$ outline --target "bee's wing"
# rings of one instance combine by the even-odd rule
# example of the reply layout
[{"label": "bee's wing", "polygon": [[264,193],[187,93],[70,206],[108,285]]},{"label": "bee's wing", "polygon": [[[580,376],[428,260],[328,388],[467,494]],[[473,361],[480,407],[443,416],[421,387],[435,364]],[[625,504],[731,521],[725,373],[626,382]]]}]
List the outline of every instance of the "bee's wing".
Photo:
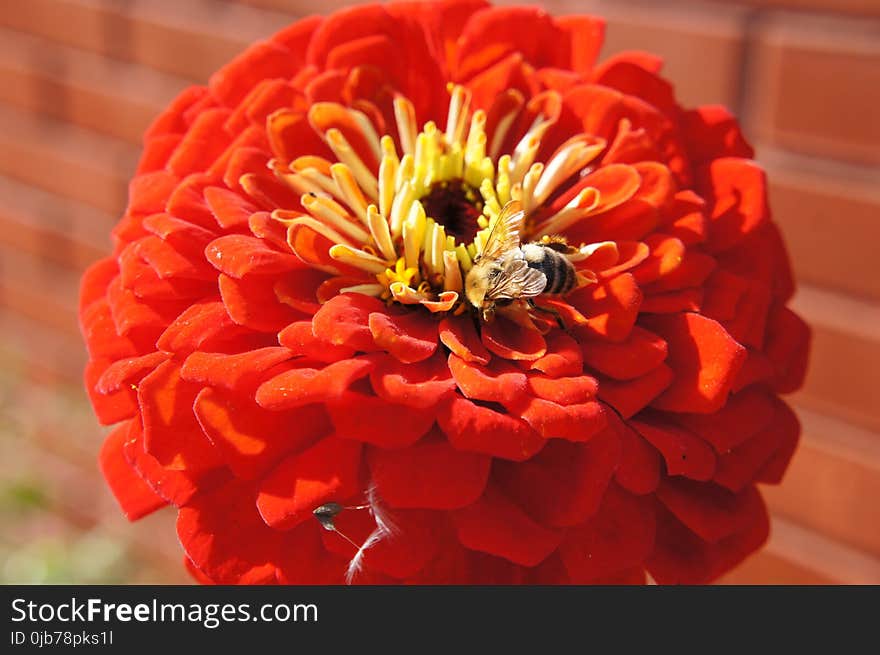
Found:
[{"label": "bee's wing", "polygon": [[508,300],[515,300],[537,296],[543,292],[547,284],[547,278],[543,272],[529,267],[526,261],[520,258],[508,256],[503,263],[501,274],[497,276],[494,283],[487,290],[485,297],[489,301]]},{"label": "bee's wing", "polygon": [[490,260],[497,260],[502,258],[504,254],[511,250],[519,247],[520,243],[519,233],[523,223],[524,213],[521,207],[521,203],[517,201],[510,201],[503,208],[492,228],[483,249],[478,256]]}]

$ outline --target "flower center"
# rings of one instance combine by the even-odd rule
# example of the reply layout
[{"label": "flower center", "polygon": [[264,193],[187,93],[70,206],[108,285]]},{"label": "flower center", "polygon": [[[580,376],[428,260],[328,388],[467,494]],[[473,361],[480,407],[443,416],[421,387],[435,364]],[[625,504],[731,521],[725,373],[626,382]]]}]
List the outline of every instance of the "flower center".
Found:
[{"label": "flower center", "polygon": [[478,193],[468,187],[460,180],[452,180],[447,182],[436,183],[431,188],[427,195],[420,199],[427,215],[431,217],[460,243],[469,243],[473,241],[480,227],[478,221],[482,213],[483,202]]},{"label": "flower center", "polygon": [[[413,104],[401,96],[393,101],[398,140],[389,135],[379,136],[367,115],[351,107],[321,102],[310,109],[308,120],[335,155],[335,162],[311,155],[286,162],[275,159],[268,163],[279,180],[301,195],[302,212],[279,209],[271,215],[287,228],[290,247],[304,262],[353,283],[338,287],[340,292],[358,292],[405,304],[421,304],[433,313],[460,310],[466,302],[463,282],[505,204],[516,199],[528,215],[543,205],[562,185],[603,151],[605,142],[582,134],[564,143],[545,164],[535,161],[545,133],[555,119],[539,112],[510,154],[499,154],[503,143],[523,108],[521,103],[500,114],[491,136],[486,131],[487,116],[484,110],[469,111],[470,94],[464,87],[452,86],[446,129],[442,131],[431,121],[418,131]],[[599,192],[589,189],[536,227],[532,236],[544,237],[587,215]],[[303,118],[284,110],[269,117],[269,139],[282,140],[272,130],[282,131]],[[319,244],[330,242],[325,252],[317,252]]]}]

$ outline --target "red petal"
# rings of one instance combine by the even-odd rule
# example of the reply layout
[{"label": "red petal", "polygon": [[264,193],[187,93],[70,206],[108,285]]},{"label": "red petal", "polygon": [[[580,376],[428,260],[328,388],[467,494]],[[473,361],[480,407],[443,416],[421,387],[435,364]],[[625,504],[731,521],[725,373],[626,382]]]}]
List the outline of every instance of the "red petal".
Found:
[{"label": "red petal", "polygon": [[316,336],[336,345],[349,347],[359,351],[373,351],[377,349],[369,324],[369,314],[376,312],[383,312],[384,304],[376,298],[356,293],[344,293],[331,299],[323,305],[313,318],[313,331]]},{"label": "red petal", "polygon": [[706,105],[684,113],[682,123],[689,152],[695,164],[724,157],[738,157],[749,159],[754,158],[754,151],[745,140],[735,117],[724,106]]},{"label": "red petal", "polygon": [[547,340],[547,354],[530,363],[529,369],[541,371],[551,377],[577,376],[583,371],[583,359],[580,346],[576,340],[565,334],[558,333],[550,336]]},{"label": "red petal", "polygon": [[746,349],[730,337],[728,333],[717,322],[697,314],[688,313],[673,315],[653,315],[642,320],[645,326],[666,340],[669,353],[665,363],[674,371],[673,381],[663,394],[653,401],[652,405],[663,410],[684,412],[709,413],[716,411],[724,405],[733,382],[746,357]]},{"label": "red petal", "polygon": [[124,457],[143,480],[144,479],[157,495],[163,498],[169,503],[178,507],[186,505],[198,490],[207,491],[219,484],[225,483],[229,478],[227,469],[215,469],[207,473],[181,470],[172,470],[164,467],[153,457],[144,451],[143,432],[139,422],[132,421],[128,437],[123,446]]},{"label": "red petal", "polygon": [[604,40],[605,26],[605,20],[599,17],[584,15],[558,17],[555,22],[567,33],[570,40],[570,65],[572,70],[579,73],[586,73],[590,71],[598,57]]},{"label": "red petal", "polygon": [[212,580],[220,584],[259,584],[274,583],[276,578],[276,562],[279,556],[282,536],[268,527],[261,519],[255,506],[255,495],[251,484],[234,480],[212,492],[200,494],[178,513],[177,530],[180,541],[195,566]]},{"label": "red petal", "polygon": [[130,387],[124,387],[114,392],[107,394],[100,392],[97,388],[98,383],[110,364],[110,360],[98,359],[87,362],[84,373],[85,387],[94,411],[101,425],[111,425],[137,415],[138,408],[135,390]]},{"label": "red petal", "polygon": [[195,472],[205,471],[222,465],[221,458],[201,429],[193,414],[192,407],[200,386],[181,380],[179,364],[171,360],[163,363],[141,381],[137,392],[144,426],[144,446],[146,451],[165,467],[175,470],[185,470]]},{"label": "red petal", "polygon": [[171,194],[163,210],[170,215],[193,223],[213,232],[217,230],[217,224],[204,198],[204,189],[217,183],[216,178],[206,173],[196,171],[184,178]]},{"label": "red petal", "polygon": [[304,313],[312,315],[320,309],[317,293],[322,284],[329,280],[326,273],[312,269],[307,269],[299,271],[294,271],[283,276],[274,283],[273,288],[278,300]]},{"label": "red petal", "polygon": [[293,55],[290,49],[277,42],[267,41],[255,43],[218,71],[212,75],[209,84],[212,94],[228,106],[234,106],[259,82],[265,79],[292,77],[302,64],[302,59]]},{"label": "red petal", "polygon": [[811,338],[810,327],[799,317],[786,307],[778,307],[768,315],[767,339],[765,354],[777,371],[772,382],[774,390],[778,393],[787,393],[797,390],[803,385],[807,367]]},{"label": "red petal", "polygon": [[256,392],[256,400],[264,408],[274,410],[290,409],[313,403],[324,402],[340,398],[354,382],[368,374],[374,365],[372,361],[365,359],[347,359],[330,364],[321,369],[309,368],[296,368],[280,373],[260,385]]},{"label": "red petal", "polygon": [[134,177],[129,184],[129,198],[127,213],[141,215],[146,215],[165,211],[167,200],[179,181],[178,177],[169,172],[163,170],[144,174]]},{"label": "red petal", "polygon": [[536,520],[545,525],[564,527],[578,525],[596,513],[620,459],[621,451],[620,441],[614,431],[606,430],[587,443],[572,443],[561,441],[552,441],[536,456],[524,463],[495,462],[494,473],[502,490]]},{"label": "red petal", "polygon": [[181,369],[181,376],[184,380],[233,391],[251,388],[260,381],[264,373],[278,364],[291,359],[293,353],[285,348],[277,347],[268,347],[236,354],[196,352],[187,357]]},{"label": "red petal", "polygon": [[667,115],[675,115],[678,109],[675,101],[674,94],[671,84],[652,71],[627,58],[625,52],[612,57],[602,63],[593,74],[592,79],[598,83],[621,91],[626,94],[641,98]]},{"label": "red petal", "polygon": [[623,418],[628,418],[634,415],[644,408],[670,385],[674,377],[673,371],[663,363],[645,375],[630,381],[621,382],[608,379],[600,379],[599,398],[614,407]]},{"label": "red petal", "polygon": [[376,355],[372,357],[376,365],[370,376],[372,386],[377,395],[388,401],[403,404],[418,410],[428,409],[436,406],[455,391],[456,384],[452,377],[445,358],[439,353],[428,360],[414,364],[403,364],[388,355]]},{"label": "red petal", "polygon": [[603,249],[586,260],[584,266],[599,273],[602,278],[616,277],[618,274],[629,271],[637,267],[650,256],[650,248],[646,243],[639,241],[620,240],[616,242],[618,256],[614,257],[613,251]]},{"label": "red petal", "polygon": [[[280,162],[290,162],[301,156],[313,155],[325,157],[332,156],[327,146],[311,126],[307,118],[302,112],[285,109],[281,109],[271,114],[267,119],[267,131],[272,152]],[[290,209],[290,206],[281,205]],[[293,207],[299,208],[298,204]]]},{"label": "red petal", "polygon": [[588,402],[595,399],[598,388],[598,383],[594,378],[584,375],[574,377],[556,378],[547,377],[540,375],[529,375],[528,380],[529,390],[537,397],[565,406]]},{"label": "red petal", "polygon": [[181,177],[194,173],[198,173],[207,170],[223,152],[231,142],[232,136],[224,130],[224,125],[231,113],[228,109],[214,108],[200,113],[184,136],[174,153],[169,159],[167,169]]},{"label": "red petal", "polygon": [[[783,402],[776,400],[776,412],[771,423],[747,441],[728,452],[718,457],[718,464],[714,481],[735,493],[740,491],[766,471],[766,466],[776,455],[784,458],[779,477],[788,463],[789,445],[796,444],[800,433],[800,424],[794,412]],[[759,481],[771,481],[763,475]]]},{"label": "red petal", "polygon": [[[458,42],[457,77],[465,79],[511,53],[516,51],[530,64],[536,68],[549,67],[565,68],[572,59],[570,51],[570,31],[567,35],[544,10],[536,7],[494,7],[475,13],[466,24]],[[584,64],[591,53],[582,44],[578,52],[578,62]]]},{"label": "red petal", "polygon": [[582,348],[584,360],[587,364],[602,373],[619,380],[627,380],[639,377],[649,372],[661,364],[667,357],[667,344],[662,338],[635,325],[626,341],[619,343],[602,342],[597,340],[583,343]]},{"label": "red petal", "polygon": [[704,254],[687,250],[679,266],[645,287],[645,292],[653,294],[699,286],[703,284],[715,269],[717,264],[714,258]]},{"label": "red petal", "polygon": [[382,499],[392,507],[450,510],[467,506],[477,500],[482,494],[487,482],[492,461],[489,456],[459,451],[451,447],[439,434],[440,438],[427,438],[406,449],[392,450],[369,448],[367,458],[373,480]]},{"label": "red petal", "polygon": [[656,495],[672,513],[690,529],[706,541],[714,543],[734,534],[746,531],[765,510],[759,492],[752,486],[737,494],[710,483],[701,483],[683,479],[668,479],[661,484]]},{"label": "red petal", "polygon": [[633,421],[629,424],[662,454],[665,460],[667,474],[671,476],[681,475],[696,480],[705,481],[711,479],[715,472],[716,460],[715,454],[707,443],[688,431],[663,421],[647,417],[643,420]]},{"label": "red petal", "polygon": [[208,89],[201,86],[191,86],[184,89],[173,99],[169,105],[152,123],[145,132],[145,138],[165,134],[182,134],[188,128],[188,122],[185,118],[186,113],[189,108],[205,98],[208,94]]},{"label": "red petal", "polygon": [[653,509],[648,502],[618,489],[612,485],[605,496],[601,509],[595,517],[586,523],[569,530],[558,550],[573,583],[580,584],[592,582],[599,578],[641,565],[653,550],[655,534],[655,521]]},{"label": "red petal", "polygon": [[707,199],[710,209],[710,229],[708,247],[714,252],[725,250],[735,245],[747,235],[756,230],[769,220],[769,213],[766,188],[766,176],[762,168],[752,161],[733,157],[714,160],[698,174],[698,189]]},{"label": "red petal", "polygon": [[505,404],[512,403],[524,396],[527,390],[527,379],[526,375],[509,364],[500,360],[493,360],[490,365],[485,366],[472,362],[467,362],[454,354],[450,354],[448,360],[449,368],[456,383],[463,394],[468,398]]},{"label": "red petal", "polygon": [[397,538],[383,539],[366,551],[364,568],[384,573],[400,580],[416,575],[433,559],[440,547],[438,535],[444,522],[441,514],[420,510],[396,510],[393,519],[396,527],[405,538]]},{"label": "red petal", "polygon": [[[352,580],[352,584],[389,584],[394,580],[376,580],[376,576],[390,575],[398,580],[415,575],[434,557],[439,547],[438,538],[442,529],[442,520],[438,513],[421,510],[395,510],[390,518],[397,529],[395,534],[382,538],[365,551],[362,565]],[[367,512],[344,512],[336,517],[335,523],[339,533],[343,534],[356,543],[364,543],[377,526],[374,518]],[[325,548],[347,564],[356,553],[356,547],[332,531],[324,531],[321,535]]]},{"label": "red petal", "polygon": [[800,437],[800,425],[795,415],[788,409],[788,416],[784,419],[786,424],[779,433],[781,437],[781,442],[770,458],[761,468],[756,477],[756,481],[771,484],[779,484],[797,448]]},{"label": "red petal", "polygon": [[637,318],[643,294],[631,274],[624,273],[608,280],[601,280],[596,284],[575,292],[567,298],[575,306],[590,320],[585,326],[576,328],[579,333],[606,338],[611,341],[622,341],[628,336]]},{"label": "red petal", "polygon": [[644,285],[652,282],[668,274],[681,264],[685,250],[685,246],[678,238],[656,233],[647,237],[645,241],[650,248],[650,254],[648,258],[631,271],[639,284]]},{"label": "red petal", "polygon": [[205,249],[205,256],[209,262],[221,272],[235,278],[240,278],[249,274],[276,274],[298,269],[304,266],[292,253],[283,253],[268,247],[264,241],[254,237],[233,234],[220,237],[211,242]]},{"label": "red petal", "polygon": [[437,350],[437,325],[428,316],[412,312],[396,315],[383,312],[374,312],[369,315],[368,320],[369,327],[376,345],[386,350],[401,362],[408,363],[418,362],[427,359]]},{"label": "red petal", "polygon": [[662,224],[665,231],[681,240],[685,245],[693,245],[705,241],[709,228],[709,224],[705,208],[706,204],[704,200],[690,189],[677,192],[670,206],[665,210]]},{"label": "red petal", "polygon": [[439,337],[443,344],[453,353],[467,362],[473,362],[484,365],[489,363],[491,356],[489,352],[482,343],[479,335],[470,316],[447,316],[441,322],[439,328]]},{"label": "red petal", "polygon": [[113,323],[110,309],[106,299],[100,298],[83,310],[80,317],[80,326],[87,344],[89,355],[94,359],[109,359],[113,361],[126,357],[138,356],[139,351],[136,345],[129,339],[118,334]]},{"label": "red petal", "polygon": [[[338,129],[361,160],[375,176],[378,172],[379,163],[369,141],[364,135],[362,128],[355,118],[349,113],[348,108],[336,103],[321,102],[311,105],[308,114],[308,119],[313,128],[320,134],[324,134],[331,129]],[[382,37],[371,37],[382,52],[389,45],[393,53],[393,47]],[[330,65],[331,68],[344,68],[348,66]]]},{"label": "red petal", "polygon": [[485,407],[477,405],[464,398],[453,396],[446,406],[438,413],[437,422],[455,449],[487,454],[503,459],[522,461],[529,459],[543,447],[546,441],[519,418]]},{"label": "red petal", "polygon": [[650,494],[657,489],[661,476],[661,463],[660,454],[639,434],[627,423],[622,421],[610,412],[608,418],[620,438],[622,447],[620,461],[614,480],[622,487],[631,493],[638,495]]},{"label": "red petal", "polygon": [[255,331],[274,333],[298,319],[303,318],[304,314],[279,301],[272,286],[275,277],[271,275],[250,275],[240,280],[223,274],[219,274],[218,284],[224,306],[229,315],[235,323]]},{"label": "red petal", "polygon": [[[625,164],[606,164],[579,180],[576,184],[565,193],[573,197],[583,189],[590,187],[599,190],[599,204],[592,210],[589,218],[579,222],[572,229],[572,241],[584,240],[586,234],[595,234],[589,223],[600,220],[596,215],[609,211],[624,204],[634,196],[642,184],[641,176],[635,167]],[[557,204],[563,202],[561,198],[556,201]],[[588,239],[588,241],[594,241],[599,239]]]},{"label": "red petal", "polygon": [[203,430],[220,452],[223,459],[237,477],[243,479],[255,479],[274,465],[283,455],[299,451],[330,432],[331,426],[324,410],[317,406],[308,406],[294,411],[276,412],[263,409],[252,400],[242,394],[208,387],[202,390],[196,398],[193,410]]},{"label": "red petal", "polygon": [[154,352],[140,357],[128,358],[117,361],[105,369],[95,385],[95,390],[102,394],[111,394],[122,389],[134,390],[141,379],[169,357],[168,353]]},{"label": "red petal", "polygon": [[539,398],[527,398],[509,407],[511,411],[522,418],[539,434],[546,439],[557,438],[580,442],[589,440],[606,426],[606,421],[604,409],[599,402],[595,401],[564,406]]},{"label": "red petal", "polygon": [[714,447],[718,453],[725,453],[746,441],[768,426],[773,419],[776,411],[775,397],[752,389],[748,389],[731,395],[723,408],[711,415],[699,414],[684,414],[676,416],[675,420],[685,428],[698,435]]},{"label": "red petal", "polygon": [[279,584],[318,585],[339,584],[343,579],[346,562],[325,550],[323,540],[324,530],[316,520],[299,524],[296,528],[284,532],[277,573]]},{"label": "red petal", "polygon": [[146,217],[143,221],[143,228],[188,256],[193,256],[201,259],[202,251],[207,244],[218,236],[214,230],[207,229],[195,223],[175,217],[167,213],[157,213]]},{"label": "red petal", "polygon": [[237,193],[221,187],[207,187],[204,192],[205,199],[215,218],[220,227],[227,229],[247,226],[249,218],[252,214],[258,211],[258,207],[247,200]]},{"label": "red petal", "polygon": [[537,330],[527,328],[502,316],[498,316],[491,322],[483,325],[481,333],[482,342],[488,350],[500,357],[511,360],[518,360],[533,361],[543,356],[547,351],[546,343],[542,335]]},{"label": "red petal", "polygon": [[343,346],[334,345],[315,336],[311,321],[299,321],[292,323],[278,333],[279,343],[296,355],[301,355],[309,359],[329,363],[351,358],[354,354],[354,349]]},{"label": "red petal", "polygon": [[105,298],[108,285],[118,273],[120,267],[114,258],[107,257],[94,263],[84,271],[80,284],[78,308],[80,315],[95,302]]},{"label": "red petal", "polygon": [[647,314],[654,313],[669,313],[692,312],[700,313],[703,299],[703,289],[697,288],[691,288],[672,292],[647,295],[643,300],[640,311]]},{"label": "red petal", "polygon": [[310,518],[314,509],[327,502],[338,502],[356,494],[360,488],[359,479],[362,445],[355,441],[332,436],[323,439],[305,451],[287,457],[260,483],[257,504],[260,514],[268,525],[276,529],[289,529]]},{"label": "red petal", "polygon": [[387,448],[404,448],[413,444],[429,431],[434,422],[435,412],[427,410],[417,411],[403,404],[391,403],[372,395],[356,392],[348,392],[328,405],[331,418],[338,434],[345,437]]},{"label": "red petal", "polygon": [[766,541],[769,531],[769,519],[762,507],[760,514],[756,513],[753,521],[745,531],[732,535],[713,544],[707,543],[682,524],[673,514],[660,506],[657,510],[657,533],[654,551],[648,562],[648,568],[653,578],[660,584],[705,584],[734,567],[747,556],[759,548]]},{"label": "red petal", "polygon": [[206,342],[218,336],[229,332],[236,333],[238,329],[228,314],[222,302],[211,300],[206,300],[194,304],[181,314],[174,322],[169,325],[159,338],[156,345],[159,350],[166,352],[186,355],[198,349]]},{"label": "red petal", "polygon": [[499,556],[521,566],[535,566],[551,554],[559,544],[562,538],[562,532],[548,529],[530,519],[522,510],[493,486],[489,486],[480,500],[468,507],[457,511],[453,516],[459,540],[467,548]]},{"label": "red petal", "polygon": [[130,290],[123,287],[121,277],[116,277],[109,287],[107,297],[116,333],[130,338],[134,341],[146,344],[154,342],[165,328],[170,323],[185,309],[188,303],[182,300],[164,301],[149,301],[139,298]]},{"label": "red petal", "polygon": [[113,429],[104,442],[99,455],[99,466],[125,516],[132,521],[139,519],[166,505],[167,501],[157,495],[132,467],[124,456],[123,446],[128,437],[130,426],[126,422]]}]

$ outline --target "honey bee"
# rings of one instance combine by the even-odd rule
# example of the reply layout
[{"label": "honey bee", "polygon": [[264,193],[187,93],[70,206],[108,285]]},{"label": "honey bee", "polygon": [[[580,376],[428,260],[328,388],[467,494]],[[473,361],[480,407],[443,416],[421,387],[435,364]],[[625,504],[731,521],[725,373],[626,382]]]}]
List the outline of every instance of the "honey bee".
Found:
[{"label": "honey bee", "polygon": [[566,255],[578,251],[566,243],[562,237],[548,237],[521,245],[519,236],[524,220],[524,213],[519,202],[511,200],[502,210],[489,235],[482,251],[477,255],[465,281],[465,294],[468,301],[480,314],[485,322],[491,321],[497,308],[524,299],[533,308],[538,309],[531,299],[540,295],[550,295],[561,296],[570,292],[581,284],[582,280],[572,263]]}]

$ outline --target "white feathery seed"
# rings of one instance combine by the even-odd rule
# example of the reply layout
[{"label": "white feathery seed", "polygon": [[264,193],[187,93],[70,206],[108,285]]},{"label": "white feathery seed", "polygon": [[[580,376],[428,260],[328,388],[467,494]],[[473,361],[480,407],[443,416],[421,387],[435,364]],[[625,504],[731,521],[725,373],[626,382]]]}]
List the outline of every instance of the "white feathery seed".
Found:
[{"label": "white feathery seed", "polygon": [[362,570],[365,552],[370,548],[383,539],[392,537],[398,532],[398,528],[393,522],[380,500],[374,484],[370,484],[366,492],[368,503],[368,508],[376,523],[376,527],[358,549],[354,556],[350,561],[347,569],[345,578],[346,584],[352,584],[355,577]]}]

